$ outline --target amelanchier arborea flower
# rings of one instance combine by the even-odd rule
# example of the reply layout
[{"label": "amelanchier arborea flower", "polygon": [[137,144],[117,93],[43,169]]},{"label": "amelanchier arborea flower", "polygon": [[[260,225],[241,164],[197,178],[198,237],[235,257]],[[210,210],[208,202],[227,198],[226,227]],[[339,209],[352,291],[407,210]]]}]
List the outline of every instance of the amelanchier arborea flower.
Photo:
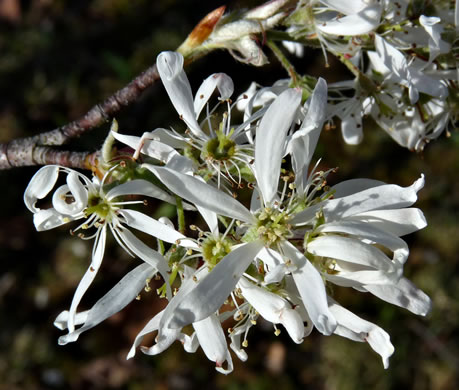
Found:
[{"label": "amelanchier arborea flower", "polygon": [[[118,183],[113,166],[101,181],[92,180],[70,169],[50,166],[38,171],[27,188],[25,198],[38,230],[49,229],[77,219],[86,220],[75,230],[94,229],[96,242],[91,265],[79,286],[69,311],[62,312],[55,321],[56,327],[70,331],[59,339],[60,344],[76,341],[80,335],[123,308],[136,297],[158,271],[166,283],[157,293],[168,302],[164,310],[154,314],[136,338],[128,357],[134,356],[145,335],[157,331],[153,346],[140,348],[144,354],[160,354],[178,339],[187,352],[194,352],[200,346],[219,372],[226,374],[233,370],[232,351],[242,360],[247,360],[248,333],[261,317],[272,324],[276,336],[284,327],[294,343],[301,343],[315,328],[324,335],[337,334],[356,341],[365,341],[381,356],[385,369],[394,350],[388,334],[381,328],[359,317],[339,304],[340,297],[332,294],[331,283],[369,293],[417,314],[426,315],[430,309],[430,299],[402,275],[409,253],[408,246],[400,237],[427,226],[422,212],[413,206],[424,183],[423,175],[410,186],[404,187],[368,179],[348,180],[329,188],[326,177],[335,169],[322,170],[320,160],[313,166],[311,162],[327,113],[327,83],[320,78],[305,103],[302,90],[284,85],[266,96],[254,95],[265,106],[259,110],[250,98],[243,123],[230,122],[232,81],[227,75],[217,73],[206,79],[193,100],[190,86],[183,69],[183,59],[179,54],[167,52],[158,56],[159,74],[172,103],[187,127],[185,133],[161,129],[136,137],[112,133],[135,150],[130,163],[143,177]],[[132,270],[89,310],[77,313],[77,306],[100,265],[107,229],[111,231],[121,246],[145,262]],[[190,234],[179,233],[168,219],[158,221],[129,207],[138,201],[130,195],[153,197],[177,206],[179,230]],[[52,192],[61,171],[67,174],[67,183],[54,192],[51,208],[41,209],[35,203]],[[157,238],[161,253],[147,247],[127,229],[138,229]],[[207,227],[185,224],[184,206],[199,213]],[[227,110],[220,117],[208,102],[216,88]],[[222,322],[231,321],[230,328],[225,331]]]}]

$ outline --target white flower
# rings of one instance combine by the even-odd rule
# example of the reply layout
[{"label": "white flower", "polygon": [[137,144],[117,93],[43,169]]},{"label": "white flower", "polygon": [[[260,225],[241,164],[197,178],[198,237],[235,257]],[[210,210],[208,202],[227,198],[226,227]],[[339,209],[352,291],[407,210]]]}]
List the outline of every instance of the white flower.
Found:
[{"label": "white flower", "polygon": [[[161,52],[157,59],[157,65],[160,76],[172,103],[181,118],[188,127],[187,134],[181,135],[176,132],[163,129],[157,129],[150,133],[146,133],[140,138],[113,133],[114,137],[135,149],[134,159],[142,153],[166,163],[168,167],[185,173],[205,168],[209,169],[212,175],[216,175],[219,186],[221,177],[240,184],[242,176],[247,172],[247,165],[253,158],[253,146],[245,133],[250,132],[251,123],[257,121],[262,115],[264,111],[260,111],[245,119],[244,123],[234,127],[231,122],[231,115],[232,107],[230,100],[234,87],[230,77],[222,73],[216,73],[208,77],[201,85],[193,99],[191,88],[183,67],[183,55],[173,52]],[[215,111],[222,103],[228,106],[216,130],[213,126]],[[209,109],[208,101],[216,89],[220,92],[219,103],[216,107]],[[176,149],[180,150],[195,161],[194,167],[190,160],[185,158],[178,153]],[[199,124],[198,120],[206,106],[206,114]]]},{"label": "white flower", "polygon": [[389,357],[394,353],[394,348],[390,341],[390,336],[381,328],[369,322],[362,319],[339,305],[330,298],[330,309],[339,323],[335,331],[335,334],[360,342],[366,342],[370,345],[372,349],[380,355],[383,361],[384,368],[387,369],[389,366]]},{"label": "white flower", "polygon": [[[182,298],[170,323],[170,327],[180,327],[206,317],[217,310],[232,291],[242,274],[260,251],[263,245],[274,248],[293,263],[295,268],[292,272],[312,321],[319,331],[325,334],[331,334],[337,325],[328,309],[325,288],[319,273],[299,251],[288,242],[290,232],[288,211],[279,208],[283,200],[279,200],[277,193],[282,158],[286,147],[285,143],[287,134],[296,116],[301,97],[300,91],[290,89],[284,92],[273,102],[264,115],[256,134],[254,171],[259,192],[263,199],[249,211],[236,200],[214,188],[190,176],[165,168],[146,165],[172,191],[196,205],[222,215],[241,221],[248,236],[253,236],[254,241],[236,247],[215,266],[209,274],[197,285],[193,291]],[[180,293],[172,300],[179,300]]]},{"label": "white flower", "polygon": [[432,78],[423,73],[421,68],[413,62],[408,62],[403,53],[398,50],[384,39],[376,34],[375,39],[376,54],[371,52],[368,53],[373,65],[377,70],[381,70],[386,76],[386,81],[398,83],[408,88],[410,103],[414,104],[418,101],[420,92],[442,99],[447,98],[448,91],[445,85]]},{"label": "white flower", "polygon": [[[34,223],[38,231],[48,230],[75,220],[85,220],[71,232],[95,230],[95,232],[86,237],[84,233],[79,233],[79,237],[85,239],[95,238],[92,254],[91,264],[81,280],[75,292],[68,315],[68,328],[71,333],[75,330],[75,314],[79,303],[95,277],[100,267],[104,254],[107,231],[110,230],[118,243],[132,256],[137,256],[155,268],[163,277],[167,285],[169,267],[160,254],[149,248],[126,228],[130,227],[142,231],[166,242],[173,243],[186,237],[168,226],[140,212],[125,207],[134,204],[143,204],[143,201],[123,201],[119,198],[129,195],[149,196],[175,203],[175,199],[164,191],[145,180],[132,180],[116,186],[108,190],[104,185],[115,167],[105,175],[101,183],[91,181],[87,177],[76,171],[58,166],[45,166],[38,171],[31,180],[25,192],[24,197],[25,204],[34,214]],[[59,172],[67,173],[66,183],[55,190],[52,199],[52,208],[42,209],[36,206],[37,200],[45,198],[53,189],[57,181]],[[188,242],[192,247],[195,243]],[[188,243],[184,239],[183,244]]]},{"label": "white flower", "polygon": [[325,7],[320,8],[316,17],[316,29],[327,34],[339,36],[341,35],[348,36],[367,34],[376,29],[380,22],[382,8],[379,2],[373,1],[356,0],[351,3],[341,0],[319,0]]},{"label": "white flower", "polygon": [[[189,336],[181,332],[181,328],[171,329],[168,326],[167,319],[171,317],[171,313],[178,309],[176,303],[180,301],[175,296],[170,302],[166,308],[149,321],[136,337],[133,345],[128,355],[128,359],[134,357],[136,348],[142,341],[145,335],[158,330],[158,334],[155,340],[155,344],[151,348],[141,347],[142,352],[149,355],[155,355],[161,353],[171,345],[175,340],[179,340],[183,343],[184,347],[187,352],[195,352],[198,346],[200,345],[208,358],[216,363],[216,370],[225,374],[232,372],[233,368],[232,358],[228,349],[221,323],[216,314],[212,314],[192,323],[195,333]],[[186,268],[182,278],[182,285],[177,295],[185,295],[191,293],[196,284],[209,272],[205,267],[193,273],[190,269]],[[225,361],[227,362],[227,368],[222,367]]]}]

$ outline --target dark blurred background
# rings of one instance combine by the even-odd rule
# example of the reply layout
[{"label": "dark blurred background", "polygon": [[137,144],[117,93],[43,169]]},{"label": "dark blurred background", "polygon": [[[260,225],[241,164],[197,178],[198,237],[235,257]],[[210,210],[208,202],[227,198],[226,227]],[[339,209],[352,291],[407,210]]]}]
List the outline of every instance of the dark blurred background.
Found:
[{"label": "dark blurred background", "polygon": [[[459,278],[456,270],[459,246],[459,182],[456,177],[459,167],[459,134],[455,132],[434,142],[421,154],[412,153],[398,146],[386,134],[369,123],[366,127],[364,142],[357,147],[345,146],[338,129],[323,132],[316,154],[328,166],[341,168],[330,178],[332,183],[351,178],[366,177],[407,186],[424,173],[427,181],[417,206],[423,209],[429,223],[426,229],[406,237],[412,251],[404,273],[433,298],[433,312],[425,319],[368,295],[349,290],[339,290],[338,301],[360,316],[379,325],[389,332],[396,350],[388,370],[384,370],[379,356],[366,344],[352,342],[337,336],[323,337],[315,331],[300,345],[294,344],[284,332],[275,338],[272,328],[261,322],[249,333],[248,362],[242,363],[234,356],[236,370],[229,376],[219,375],[200,349],[195,355],[186,354],[178,342],[161,355],[151,358],[140,353],[128,362],[125,357],[136,334],[160,308],[161,303],[149,293],[109,320],[81,336],[77,343],[59,347],[57,340],[61,332],[52,326],[55,316],[69,307],[75,287],[88,266],[91,244],[69,236],[67,227],[37,234],[22,199],[24,189],[37,168],[23,168],[1,172],[0,241],[0,390],[65,389],[240,389],[412,389],[458,389],[459,345]],[[76,119],[152,64],[160,51],[177,48],[201,17],[224,3],[230,10],[256,3],[252,1],[104,0],[87,1],[51,0],[0,0],[0,142],[36,134]],[[236,94],[243,92],[252,80],[267,85],[286,75],[276,63],[259,69],[238,63],[226,51],[212,53],[186,69],[194,91],[208,74],[225,71],[235,80]],[[177,117],[161,85],[157,84],[142,95],[140,100],[117,115],[121,132],[135,134],[177,123]],[[109,245],[99,276],[80,307],[86,309],[136,264],[113,241]],[[299,71],[323,76],[330,82],[350,76],[330,58],[331,68],[325,68],[321,52],[311,50],[303,60],[293,60]],[[97,150],[107,133],[108,124],[74,142],[69,147],[78,150]]]}]

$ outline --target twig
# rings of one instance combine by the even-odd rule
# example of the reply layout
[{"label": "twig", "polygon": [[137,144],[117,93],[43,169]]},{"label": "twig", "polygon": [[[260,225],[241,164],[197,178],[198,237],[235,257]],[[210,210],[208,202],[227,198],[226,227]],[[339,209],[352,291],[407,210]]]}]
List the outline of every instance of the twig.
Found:
[{"label": "twig", "polygon": [[88,169],[95,156],[88,152],[82,153],[58,150],[49,147],[61,145],[106,122],[124,107],[136,100],[145,89],[153,84],[160,78],[155,64],[133,80],[126,86],[116,92],[102,103],[94,106],[82,117],[68,124],[50,131],[32,137],[17,139],[5,144],[0,144],[0,170],[10,169],[14,167],[50,164],[55,164]]}]

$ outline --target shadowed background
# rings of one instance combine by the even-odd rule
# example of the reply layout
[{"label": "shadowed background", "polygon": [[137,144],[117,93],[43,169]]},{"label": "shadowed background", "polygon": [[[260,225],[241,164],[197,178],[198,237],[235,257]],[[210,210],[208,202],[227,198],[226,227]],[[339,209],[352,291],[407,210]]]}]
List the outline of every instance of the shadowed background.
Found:
[{"label": "shadowed background", "polygon": [[[248,362],[242,363],[234,356],[235,370],[229,377],[218,374],[200,349],[194,354],[187,354],[178,342],[159,356],[151,357],[140,354],[126,362],[125,357],[136,334],[164,303],[152,294],[142,294],[142,301],[135,301],[123,311],[80,337],[77,343],[59,347],[57,339],[61,333],[52,324],[57,314],[69,307],[75,287],[88,266],[92,242],[84,242],[68,234],[69,225],[49,232],[37,233],[22,200],[23,191],[37,168],[21,168],[0,173],[1,192],[0,219],[0,389],[124,389],[133,390],[156,389],[308,389],[456,389],[459,385],[456,369],[459,365],[459,280],[456,270],[459,245],[459,183],[456,177],[459,167],[459,134],[453,132],[450,138],[442,136],[421,154],[414,154],[398,146],[383,131],[367,123],[363,144],[357,147],[345,146],[338,128],[323,132],[314,159],[321,157],[326,167],[339,167],[339,171],[329,178],[331,184],[350,178],[365,177],[407,186],[424,173],[427,181],[417,206],[423,209],[429,224],[427,228],[405,238],[410,245],[411,253],[404,273],[433,298],[433,312],[425,319],[369,296],[349,289],[336,289],[338,301],[356,314],[383,327],[390,335],[396,351],[391,359],[389,370],[384,370],[380,358],[365,343],[355,343],[337,336],[323,337],[316,330],[300,345],[293,344],[284,330],[278,338],[271,327],[262,321],[249,332]],[[0,0],[0,143],[52,129],[77,118],[152,64],[160,51],[175,49],[205,14],[225,3],[231,9],[257,2],[169,0],[24,1]],[[252,79],[265,86],[286,75],[271,56],[273,65],[257,69],[237,62],[226,52],[218,51],[205,57],[186,69],[194,91],[210,73],[226,72],[235,79],[236,95],[244,91]],[[157,127],[183,127],[159,82],[143,94],[140,100],[117,115],[121,132],[139,135]],[[81,304],[82,309],[90,306],[139,261],[128,257],[114,242],[110,241],[100,274]],[[310,51],[303,60],[293,59],[298,71],[324,77],[330,82],[349,77],[345,69],[330,58],[331,68],[326,68],[320,51]],[[97,150],[109,130],[108,124],[73,142],[69,147],[78,150]]]}]

